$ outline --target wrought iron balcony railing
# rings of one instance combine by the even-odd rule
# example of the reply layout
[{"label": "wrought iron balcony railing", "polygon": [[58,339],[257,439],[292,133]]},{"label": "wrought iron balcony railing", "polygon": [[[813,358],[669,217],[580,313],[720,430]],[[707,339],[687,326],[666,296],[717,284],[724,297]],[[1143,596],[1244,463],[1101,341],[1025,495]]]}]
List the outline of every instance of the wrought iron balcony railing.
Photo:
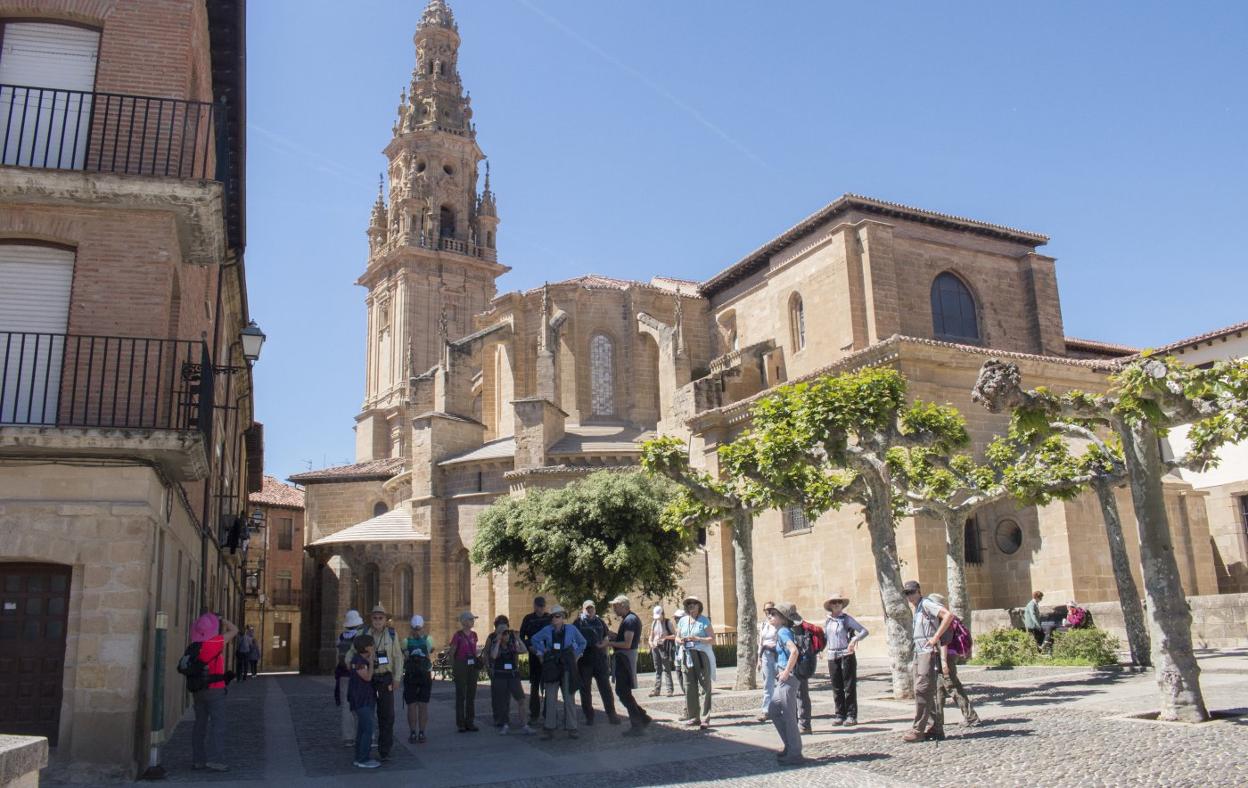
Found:
[{"label": "wrought iron balcony railing", "polygon": [[91,92],[0,84],[0,165],[198,179],[217,179],[225,154],[218,108],[211,103],[100,92]]},{"label": "wrought iron balcony railing", "polygon": [[210,445],[214,394],[213,366],[203,341],[0,331],[0,426],[86,427],[200,431]]}]

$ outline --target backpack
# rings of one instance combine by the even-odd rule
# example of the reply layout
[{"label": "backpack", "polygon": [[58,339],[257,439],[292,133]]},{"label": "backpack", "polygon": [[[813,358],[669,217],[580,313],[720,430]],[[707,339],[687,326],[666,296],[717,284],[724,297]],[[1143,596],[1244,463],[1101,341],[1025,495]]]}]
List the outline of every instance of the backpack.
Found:
[{"label": "backpack", "polygon": [[187,691],[194,693],[208,688],[209,684],[214,681],[221,681],[224,677],[220,675],[211,675],[208,671],[208,665],[199,659],[201,643],[192,641],[186,648],[176,667],[177,671],[185,677]]},{"label": "backpack", "polygon": [[812,631],[804,626],[790,627],[790,632],[797,647],[796,663],[792,672],[799,678],[807,679],[814,675],[817,669],[817,652],[814,648]]},{"label": "backpack", "polygon": [[822,627],[803,620],[802,626],[811,636],[812,649],[815,654],[821,653],[826,648],[827,642],[826,632]]},{"label": "backpack", "polygon": [[947,647],[950,654],[966,658],[971,656],[973,642],[971,634],[959,618],[951,614],[952,622],[946,633],[952,634]]}]

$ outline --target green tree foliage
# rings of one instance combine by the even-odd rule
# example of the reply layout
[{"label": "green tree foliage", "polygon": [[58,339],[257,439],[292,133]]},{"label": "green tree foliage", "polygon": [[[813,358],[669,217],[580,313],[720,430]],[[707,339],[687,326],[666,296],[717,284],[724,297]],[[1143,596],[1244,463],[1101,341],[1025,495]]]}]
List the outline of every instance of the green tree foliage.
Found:
[{"label": "green tree foliage", "polygon": [[486,572],[511,568],[526,586],[551,593],[565,604],[578,604],[583,599],[607,600],[621,593],[635,592],[654,599],[677,593],[683,562],[696,545],[693,531],[662,517],[678,488],[666,481],[641,472],[602,471],[560,489],[529,489],[523,497],[499,499],[478,517],[476,538],[471,551],[472,562]]},{"label": "green tree foliage", "polygon": [[[1012,410],[1012,435],[1045,441],[1055,436],[1105,431],[1113,437],[1096,448],[1091,462],[1109,462],[1120,457],[1131,492],[1138,532],[1149,614],[1158,637],[1152,638],[1161,705],[1160,719],[1199,722],[1208,718],[1191,641],[1191,618],[1174,555],[1161,478],[1170,468],[1183,467],[1202,470],[1218,464],[1217,450],[1227,443],[1248,440],[1248,361],[1222,361],[1202,369],[1145,354],[1110,376],[1110,391],[1101,395],[1075,391],[1058,394],[1043,388],[1023,390],[1017,366],[992,359],[984,364],[972,396],[991,410]],[[1188,423],[1191,447],[1185,456],[1166,461],[1160,456],[1159,439],[1172,427]],[[1059,458],[1042,470],[1077,481],[1080,464],[1067,462]]]},{"label": "green tree foliage", "polygon": [[777,389],[754,405],[751,430],[719,450],[720,463],[747,505],[757,508],[781,508],[799,504],[811,518],[849,503],[863,506],[886,619],[886,634],[891,660],[894,697],[905,698],[912,694],[910,666],[913,656],[911,633],[912,615],[902,593],[894,528],[899,514],[905,513],[906,504],[893,473],[902,458],[897,452],[920,449],[932,456],[949,456],[970,443],[963,420],[954,407],[922,402],[907,403],[906,381],[898,371],[885,368],[868,368]]}]

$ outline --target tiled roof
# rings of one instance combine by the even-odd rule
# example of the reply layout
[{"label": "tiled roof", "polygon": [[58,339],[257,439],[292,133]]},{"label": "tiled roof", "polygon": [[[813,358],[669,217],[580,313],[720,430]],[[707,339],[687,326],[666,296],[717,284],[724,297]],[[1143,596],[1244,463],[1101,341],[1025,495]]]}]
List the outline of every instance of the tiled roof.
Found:
[{"label": "tiled roof", "polygon": [[411,509],[400,507],[317,540],[310,545],[311,547],[353,543],[403,542],[416,541],[429,538],[420,536],[413,526]]},{"label": "tiled roof", "polygon": [[1235,334],[1248,331],[1248,321],[1246,321],[1208,332],[1153,349],[1152,354],[1164,354],[1169,353],[1205,342]]},{"label": "tiled roof", "polygon": [[309,483],[388,479],[401,471],[403,466],[403,458],[386,458],[347,465],[329,467],[293,475],[289,477],[289,481],[305,484]]},{"label": "tiled roof", "polygon": [[263,478],[263,484],[260,491],[250,494],[248,500],[253,504],[304,509],[304,491],[293,486],[285,484],[275,477],[267,474]]},{"label": "tiled roof", "polygon": [[516,442],[514,437],[508,437],[489,442],[479,447],[457,455],[442,460],[438,464],[443,466],[456,464],[513,458],[516,451]]},{"label": "tiled roof", "polygon": [[586,454],[638,453],[640,449],[639,443],[655,436],[653,432],[642,432],[634,428],[623,425],[606,424],[600,425],[589,424],[570,426],[563,437],[550,447],[548,454],[552,456],[564,456]]},{"label": "tiled roof", "polygon": [[886,201],[855,194],[846,194],[809,216],[702,284],[700,290],[708,297],[727,288],[737,281],[766,266],[770,256],[802,237],[819,225],[836,216],[856,209],[864,212],[916,221],[1037,246],[1047,243],[1049,239],[1045,235]]},{"label": "tiled roof", "polygon": [[1075,349],[1124,356],[1138,353],[1140,349],[1124,345],[1069,337],[1065,337],[1064,341],[1068,349]]}]

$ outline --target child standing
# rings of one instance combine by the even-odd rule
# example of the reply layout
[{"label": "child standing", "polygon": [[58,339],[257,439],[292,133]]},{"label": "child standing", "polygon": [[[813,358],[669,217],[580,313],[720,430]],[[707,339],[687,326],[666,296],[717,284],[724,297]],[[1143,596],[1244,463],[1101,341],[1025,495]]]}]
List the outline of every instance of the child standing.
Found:
[{"label": "child standing", "polygon": [[376,721],[376,696],[372,688],[374,640],[369,634],[362,634],[354,638],[353,645],[354,652],[349,669],[351,673],[348,688],[348,701],[352,712],[356,719],[355,756],[353,765],[357,767],[371,769],[380,767],[380,763],[370,757],[373,733]]},{"label": "child standing", "polygon": [[411,635],[405,640],[404,651],[406,656],[403,680],[403,698],[406,705],[409,728],[409,741],[422,744],[426,742],[426,731],[428,719],[428,707],[432,686],[431,664],[432,644],[431,639],[424,631],[424,621],[422,616],[414,615],[411,620]]},{"label": "child standing", "polygon": [[846,594],[833,594],[823,603],[827,614],[825,629],[827,640],[826,651],[833,688],[835,709],[832,721],[834,725],[857,725],[856,675],[856,649],[859,642],[868,636],[869,631],[844,611],[850,602]]}]

